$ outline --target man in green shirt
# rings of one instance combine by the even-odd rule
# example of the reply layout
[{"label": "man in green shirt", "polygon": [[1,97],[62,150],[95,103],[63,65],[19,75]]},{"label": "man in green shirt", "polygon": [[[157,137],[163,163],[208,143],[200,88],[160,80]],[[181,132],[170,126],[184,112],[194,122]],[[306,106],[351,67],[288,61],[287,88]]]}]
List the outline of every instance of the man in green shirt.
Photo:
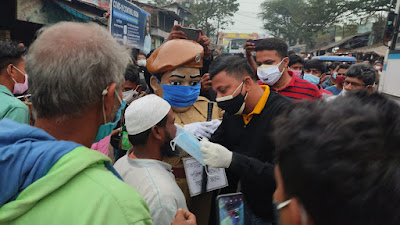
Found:
[{"label": "man in green shirt", "polygon": [[28,87],[27,82],[27,77],[25,71],[25,60],[23,55],[25,52],[25,48],[16,44],[12,42],[6,41],[0,41],[0,111],[0,119],[6,118],[11,119],[18,122],[23,123],[29,124],[29,110],[27,106],[19,100],[15,98],[13,94],[22,94],[26,91]]}]

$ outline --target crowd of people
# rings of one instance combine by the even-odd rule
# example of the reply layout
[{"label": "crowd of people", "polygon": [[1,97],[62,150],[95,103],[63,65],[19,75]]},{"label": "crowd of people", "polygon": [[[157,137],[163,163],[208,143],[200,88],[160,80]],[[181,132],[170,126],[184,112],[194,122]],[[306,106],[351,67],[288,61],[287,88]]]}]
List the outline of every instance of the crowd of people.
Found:
[{"label": "crowd of people", "polygon": [[[400,140],[400,106],[376,92],[377,75],[382,65],[377,62],[372,66],[366,63],[333,63],[329,65],[318,59],[305,60],[297,54],[289,54],[287,43],[279,38],[266,38],[257,43],[247,42],[245,56],[225,54],[214,55],[216,51],[211,51],[209,38],[202,34],[198,41],[187,40],[185,33],[175,26],[164,44],[147,54],[132,51],[117,43],[104,27],[90,23],[61,22],[41,29],[28,51],[23,45],[8,41],[0,41],[0,188],[0,224],[169,224],[178,225],[235,224],[220,221],[216,201],[219,195],[240,192],[244,198],[243,214],[239,215],[245,224],[263,225],[398,224],[400,220],[399,156]],[[201,165],[200,193],[193,195],[185,162],[191,156]],[[210,168],[219,168],[226,172],[227,185],[214,190],[207,189]]]}]

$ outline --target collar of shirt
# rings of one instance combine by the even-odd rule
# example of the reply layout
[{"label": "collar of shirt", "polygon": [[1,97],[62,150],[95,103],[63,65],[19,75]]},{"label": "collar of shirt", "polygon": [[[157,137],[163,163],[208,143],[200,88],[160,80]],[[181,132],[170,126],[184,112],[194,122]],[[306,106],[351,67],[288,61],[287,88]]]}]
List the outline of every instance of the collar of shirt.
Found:
[{"label": "collar of shirt", "polygon": [[3,85],[0,85],[0,92],[1,92],[12,97],[14,97],[14,96],[8,88]]},{"label": "collar of shirt", "polygon": [[297,77],[292,71],[288,70],[288,72],[291,77],[291,79],[287,86],[278,90],[275,89],[271,87],[272,91],[278,92],[283,90],[289,87],[294,86],[295,86],[295,82],[297,78]]},{"label": "collar of shirt", "polygon": [[247,125],[251,120],[254,114],[260,114],[261,112],[264,108],[269,97],[270,93],[270,87],[267,85],[262,85],[260,86],[264,91],[264,93],[251,113],[247,114],[242,114],[244,122]]},{"label": "collar of shirt", "polygon": [[158,160],[150,159],[141,159],[134,157],[136,158],[130,158],[128,155],[127,157],[130,164],[136,167],[145,168],[150,168],[148,167],[162,169],[169,171],[167,172],[172,172],[172,166],[167,163]]}]

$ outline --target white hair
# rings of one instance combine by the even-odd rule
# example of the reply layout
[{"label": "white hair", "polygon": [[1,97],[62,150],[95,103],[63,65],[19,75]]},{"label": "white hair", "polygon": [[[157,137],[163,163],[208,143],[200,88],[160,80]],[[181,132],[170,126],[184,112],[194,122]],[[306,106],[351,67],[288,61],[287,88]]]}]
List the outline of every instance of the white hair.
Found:
[{"label": "white hair", "polygon": [[93,23],[60,22],[54,25],[41,29],[37,38],[31,46],[26,61],[26,70],[28,74],[29,93],[33,94],[31,98],[35,115],[39,118],[67,117],[79,115],[91,106],[101,101],[102,97],[102,91],[109,85],[114,82],[117,84],[117,88],[121,85],[124,79],[124,73],[130,59],[129,51],[124,47],[117,43],[104,27]]}]

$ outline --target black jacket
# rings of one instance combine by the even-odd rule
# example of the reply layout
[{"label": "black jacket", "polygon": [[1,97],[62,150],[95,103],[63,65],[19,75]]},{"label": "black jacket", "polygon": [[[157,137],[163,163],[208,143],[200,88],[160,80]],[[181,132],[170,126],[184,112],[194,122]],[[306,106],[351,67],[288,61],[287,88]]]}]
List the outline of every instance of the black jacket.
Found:
[{"label": "black jacket", "polygon": [[231,164],[227,171],[229,187],[222,192],[235,192],[237,182],[240,180],[241,184],[241,192],[243,193],[246,203],[258,217],[262,218],[267,221],[272,221],[273,217],[272,204],[272,196],[276,186],[274,178],[274,167],[273,163],[275,147],[271,138],[271,133],[274,119],[288,107],[293,102],[289,99],[276,93],[271,92],[266,104],[260,114],[255,114],[249,123],[245,125],[242,115],[231,115],[225,112],[222,122],[220,126],[213,135],[209,141],[221,144],[234,153]]}]

